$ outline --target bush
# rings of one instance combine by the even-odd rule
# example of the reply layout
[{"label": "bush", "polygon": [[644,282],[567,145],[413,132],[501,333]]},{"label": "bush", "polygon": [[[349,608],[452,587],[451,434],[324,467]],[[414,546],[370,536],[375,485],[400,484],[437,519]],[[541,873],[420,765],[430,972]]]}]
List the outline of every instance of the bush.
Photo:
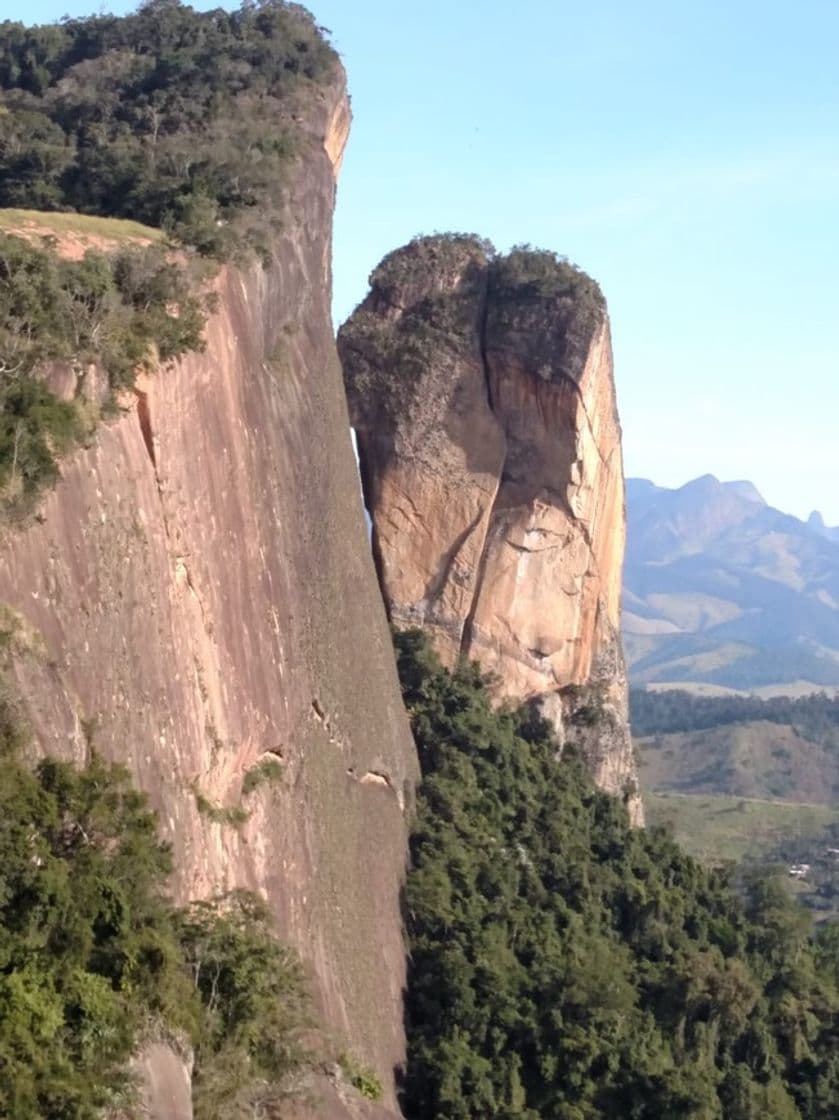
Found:
[{"label": "bush", "polygon": [[249,818],[249,812],[240,806],[223,806],[207,798],[196,786],[193,791],[197,808],[200,813],[214,823],[228,825],[237,828],[244,824]]},{"label": "bush", "polygon": [[245,773],[242,785],[242,793],[245,797],[265,784],[275,784],[281,781],[283,776],[283,768],[278,759],[270,757],[262,760]]},{"label": "bush", "polygon": [[163,1018],[175,1027],[189,1028],[198,1006],[186,975],[164,887],[171,868],[170,850],[157,839],[155,820],[141,796],[130,789],[126,773],[95,758],[83,772],[52,759],[44,759],[33,773],[13,755],[5,756],[0,801],[0,1115],[25,1120],[65,1116],[98,1118],[101,1109],[125,1098],[131,1088],[125,1068],[146,1022]]},{"label": "bush", "polygon": [[383,1094],[383,1088],[380,1078],[370,1069],[362,1065],[349,1053],[343,1052],[339,1057],[338,1061],[341,1071],[346,1079],[359,1093],[364,1098],[373,1101],[379,1101]]},{"label": "bush", "polygon": [[258,898],[245,892],[236,892],[210,903],[195,903],[180,915],[177,927],[186,962],[201,1000],[202,1010],[195,1051],[193,1098],[196,1120],[229,1120],[260,1115],[281,1102],[294,1088],[294,1077],[309,1060],[301,1036],[310,1021],[302,971],[295,955],[272,937],[267,910]]}]

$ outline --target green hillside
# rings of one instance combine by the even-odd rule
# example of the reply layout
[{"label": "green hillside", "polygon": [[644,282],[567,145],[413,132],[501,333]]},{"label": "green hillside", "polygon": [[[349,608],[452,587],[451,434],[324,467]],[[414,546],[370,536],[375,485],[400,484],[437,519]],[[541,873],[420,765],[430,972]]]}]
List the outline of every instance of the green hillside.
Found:
[{"label": "green hillside", "polygon": [[829,805],[839,801],[839,755],[828,746],[803,737],[792,726],[775,724],[765,719],[635,739],[644,787],[656,791],[667,790],[682,793],[720,794],[759,799],[773,799]]},{"label": "green hillside", "polygon": [[200,12],[174,0],[147,0],[136,12],[121,18],[105,14],[39,27],[0,21],[0,207],[64,211],[126,219],[164,230],[182,243],[212,256],[226,256],[246,245],[265,254],[278,226],[288,167],[302,140],[301,105],[334,77],[336,57],[303,7],[276,0],[242,4],[238,10]]},{"label": "green hillside", "polygon": [[709,868],[683,853],[662,829],[631,830],[623,806],[595,789],[568,743],[560,758],[547,725],[528,711],[493,711],[476,665],[443,670],[419,631],[397,636],[398,664],[423,772],[404,904],[410,945],[406,1014],[408,1057],[402,1104],[410,1120],[483,1120],[487,1117],[564,1120],[702,1118],[709,1120],[828,1120],[834,1118],[839,1066],[835,1044],[839,1025],[837,927],[827,925],[811,940],[809,918],[776,882],[760,876],[745,878],[736,893],[728,870]]},{"label": "green hillside", "polygon": [[799,698],[777,697],[769,700],[738,696],[697,696],[683,691],[653,692],[635,690],[630,697],[635,738],[648,822],[668,826],[680,843],[695,856],[713,864],[731,860],[759,864],[780,864],[787,873],[794,864],[807,864],[810,870],[801,878],[789,878],[790,887],[814,910],[834,912],[839,906],[835,893],[836,861],[829,849],[839,844],[839,701],[822,693]]},{"label": "green hillside", "polygon": [[795,698],[779,697],[763,700],[754,696],[700,696],[684,691],[632,690],[630,699],[631,719],[645,789],[658,792],[716,794],[830,805],[839,802],[839,699],[821,693]]},{"label": "green hillside", "polygon": [[666,826],[692,856],[712,864],[728,861],[764,861],[774,857],[791,844],[802,844],[808,852],[826,847],[833,828],[839,828],[839,809],[827,806],[752,799],[721,795],[713,796],[649,792],[644,797],[648,826]]}]

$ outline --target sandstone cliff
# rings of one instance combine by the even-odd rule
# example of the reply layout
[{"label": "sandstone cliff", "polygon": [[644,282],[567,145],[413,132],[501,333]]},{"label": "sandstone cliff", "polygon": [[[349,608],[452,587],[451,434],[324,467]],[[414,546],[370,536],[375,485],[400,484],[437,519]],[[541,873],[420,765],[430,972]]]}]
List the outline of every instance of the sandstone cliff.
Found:
[{"label": "sandstone cliff", "polygon": [[[395,673],[387,624],[366,540],[346,407],[330,321],[330,250],[335,166],[340,160],[350,118],[343,87],[338,84],[307,110],[281,232],[272,248],[270,267],[223,268],[215,281],[219,305],[208,323],[206,351],[142,381],[117,420],[102,425],[91,445],[63,463],[60,483],[44,499],[30,525],[4,530],[0,545],[0,600],[15,632],[14,682],[25,701],[39,749],[82,760],[92,747],[126,764],[151,797],[174,848],[178,899],[206,896],[240,886],[265,895],[283,933],[300,951],[311,973],[317,1004],[328,1034],[384,1080],[387,1106],[395,1104],[392,1070],[404,1057],[401,1007],[404,961],[399,902],[416,759]],[[244,793],[243,778],[266,757],[282,762],[282,778]],[[348,1115],[336,1096],[321,1115]],[[231,807],[246,811],[244,824],[231,823]]]},{"label": "sandstone cliff", "polygon": [[642,818],[627,722],[626,681],[618,632],[621,570],[625,533],[623,473],[608,318],[600,290],[587,276],[549,254],[521,250],[497,258],[488,245],[472,237],[433,237],[416,241],[386,258],[372,276],[370,294],[338,334],[381,585],[393,622],[425,626],[446,663],[467,654],[496,676],[499,696],[520,699],[538,698],[560,732],[570,722],[583,729],[593,708],[603,713],[598,732],[583,735],[593,775],[603,788],[627,798],[634,820]]}]

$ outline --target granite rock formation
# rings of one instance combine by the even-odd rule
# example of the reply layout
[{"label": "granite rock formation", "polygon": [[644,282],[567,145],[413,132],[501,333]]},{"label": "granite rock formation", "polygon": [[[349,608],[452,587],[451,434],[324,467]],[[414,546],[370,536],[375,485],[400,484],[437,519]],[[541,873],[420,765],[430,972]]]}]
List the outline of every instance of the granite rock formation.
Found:
[{"label": "granite rock formation", "polygon": [[519,249],[502,258],[473,236],[421,238],[384,259],[371,278],[371,292],[338,334],[381,586],[394,624],[424,626],[447,664],[466,654],[495,676],[499,697],[539,701],[560,732],[596,705],[608,734],[584,736],[592,773],[602,788],[626,798],[635,821],[642,819],[625,705],[627,689],[618,629],[625,528],[621,436],[615,398],[609,325],[603,296],[591,278],[551,254]]},{"label": "granite rock formation", "polygon": [[[0,602],[16,648],[10,673],[28,711],[38,749],[82,761],[92,748],[127,765],[156,808],[176,859],[174,890],[179,901],[245,887],[265,897],[284,937],[298,948],[308,969],[320,1018],[332,1045],[347,1049],[385,1083],[383,1106],[396,1108],[392,1070],[405,1059],[401,1001],[405,966],[399,902],[417,762],[394,667],[390,637],[367,542],[341,376],[330,320],[331,222],[338,165],[350,116],[342,79],[310,105],[299,125],[298,157],[287,188],[287,218],[270,251],[269,265],[224,266],[214,281],[219,302],[206,327],[206,350],[138,382],[117,419],[102,424],[92,444],[62,463],[62,477],[28,525],[5,527],[0,538]],[[283,778],[243,793],[244,776],[264,759],[280,759]],[[163,1053],[144,1057],[152,1099],[173,1060]],[[327,1116],[360,1115],[364,1101],[346,1111],[326,1084]],[[237,827],[206,808],[244,808],[248,819]]]}]

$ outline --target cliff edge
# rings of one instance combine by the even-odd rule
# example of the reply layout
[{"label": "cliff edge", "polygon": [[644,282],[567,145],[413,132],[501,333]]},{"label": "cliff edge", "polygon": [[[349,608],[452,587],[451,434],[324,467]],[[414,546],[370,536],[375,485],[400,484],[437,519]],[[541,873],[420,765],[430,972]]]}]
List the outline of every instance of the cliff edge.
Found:
[{"label": "cliff edge", "polygon": [[[473,236],[421,238],[385,258],[372,276],[369,295],[338,333],[381,587],[393,622],[425,627],[446,664],[465,654],[494,676],[499,697],[538,701],[561,734],[573,722],[599,786],[626,799],[633,820],[643,818],[627,721],[627,685],[618,630],[621,570],[625,539],[624,480],[608,318],[602,294],[589,276],[551,254],[519,248],[504,258]],[[593,709],[599,714],[597,733],[588,730]]]},{"label": "cliff edge", "polygon": [[[89,446],[63,461],[60,479],[25,526],[4,528],[0,542],[0,601],[14,636],[13,683],[25,703],[38,749],[82,761],[92,749],[126,764],[151,799],[175,853],[175,897],[182,901],[243,887],[267,899],[281,935],[298,948],[310,974],[321,1022],[335,1047],[345,1048],[384,1082],[384,1105],[396,1105],[392,1071],[405,1060],[401,1002],[405,966],[399,906],[416,759],[395,673],[390,637],[366,538],[344,395],[330,320],[331,224],[337,169],[350,117],[341,73],[298,120],[298,154],[284,192],[283,220],[264,263],[222,267],[213,283],[218,303],[206,326],[206,349],[138,381],[115,419],[102,425]],[[319,1114],[346,1115],[340,1102],[325,1105]]]}]

